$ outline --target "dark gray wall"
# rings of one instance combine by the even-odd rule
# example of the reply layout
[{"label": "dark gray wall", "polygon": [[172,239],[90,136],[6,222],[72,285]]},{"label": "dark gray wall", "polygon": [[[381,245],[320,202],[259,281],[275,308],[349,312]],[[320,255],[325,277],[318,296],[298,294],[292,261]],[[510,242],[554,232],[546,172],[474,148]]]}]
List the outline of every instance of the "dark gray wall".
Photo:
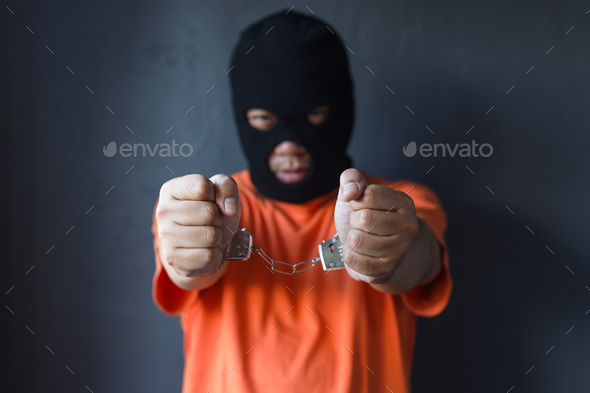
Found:
[{"label": "dark gray wall", "polygon": [[[448,238],[455,288],[449,308],[438,318],[421,320],[414,366],[415,392],[507,392],[583,392],[589,387],[590,274],[588,240],[590,86],[590,3],[586,1],[486,1],[309,2],[305,3],[149,1],[30,2],[4,1],[0,11],[1,117],[2,138],[3,262],[0,276],[2,363],[0,389],[4,392],[65,391],[124,392],[179,392],[182,372],[181,333],[177,319],[162,315],[152,303],[150,289],[154,265],[150,230],[152,210],[160,185],[175,175],[231,173],[246,166],[235,137],[227,80],[229,56],[239,30],[265,14],[293,6],[302,13],[311,11],[334,26],[354,55],[349,52],[357,95],[357,123],[350,150],[357,167],[392,179],[409,178],[429,184],[439,195],[449,214]],[[492,143],[494,151],[490,158],[404,157],[401,147],[409,143],[464,143]],[[194,146],[191,158],[105,157],[101,149],[110,142],[156,144],[174,141]]]}]

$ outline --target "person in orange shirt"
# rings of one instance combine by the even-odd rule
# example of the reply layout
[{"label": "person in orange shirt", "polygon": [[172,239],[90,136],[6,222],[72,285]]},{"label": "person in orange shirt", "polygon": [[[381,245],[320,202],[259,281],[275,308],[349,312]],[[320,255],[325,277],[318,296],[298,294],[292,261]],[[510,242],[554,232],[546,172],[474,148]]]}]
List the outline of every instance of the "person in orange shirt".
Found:
[{"label": "person in orange shirt", "polygon": [[[181,316],[185,359],[183,393],[210,392],[409,392],[413,350],[417,316],[434,316],[441,312],[448,302],[452,285],[445,242],[446,215],[436,195],[425,185],[409,181],[391,182],[354,169],[346,153],[354,120],[353,89],[345,50],[334,29],[319,20],[288,10],[268,16],[244,30],[233,53],[230,73],[235,120],[249,168],[231,176],[217,175],[210,178],[195,174],[173,179],[163,184],[154,214],[153,228],[156,265],[152,291],[156,304],[167,314]],[[324,270],[314,266],[319,244],[337,234],[342,242],[345,270]],[[248,261],[227,261],[224,256],[239,228],[247,229],[257,247]],[[308,262],[285,270],[264,261],[262,251],[282,266]]]}]

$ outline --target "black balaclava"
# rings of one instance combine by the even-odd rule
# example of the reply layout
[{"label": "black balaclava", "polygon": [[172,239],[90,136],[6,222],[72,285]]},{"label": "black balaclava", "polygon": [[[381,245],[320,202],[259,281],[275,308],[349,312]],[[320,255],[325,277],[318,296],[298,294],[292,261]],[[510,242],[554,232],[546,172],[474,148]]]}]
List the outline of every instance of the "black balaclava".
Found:
[{"label": "black balaclava", "polygon": [[[346,155],[346,149],[351,136],[354,117],[353,87],[345,50],[334,29],[314,18],[292,11],[281,11],[255,23],[243,31],[232,55],[230,77],[235,118],[243,150],[249,162],[250,175],[253,183],[262,194],[273,199],[293,203],[300,203],[328,193],[338,187],[340,173],[351,166],[351,160]],[[307,175],[301,182],[293,184],[282,183],[271,171],[268,164],[268,156],[279,143],[289,140],[300,144],[310,153],[312,161]],[[278,122],[269,131],[261,131],[251,127],[246,117],[247,109],[260,108],[271,112],[277,116]],[[317,126],[306,121],[309,110],[327,104],[330,108],[327,120]]]}]

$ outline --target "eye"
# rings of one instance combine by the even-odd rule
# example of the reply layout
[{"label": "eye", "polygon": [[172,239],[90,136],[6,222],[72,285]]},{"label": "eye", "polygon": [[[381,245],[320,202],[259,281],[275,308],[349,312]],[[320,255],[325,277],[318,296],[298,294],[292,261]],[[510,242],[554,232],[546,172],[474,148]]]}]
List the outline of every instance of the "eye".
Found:
[{"label": "eye", "polygon": [[263,131],[267,131],[271,129],[275,125],[277,121],[277,117],[272,113],[263,109],[251,109],[246,112],[246,116],[248,121],[251,126],[259,130]]},{"label": "eye", "polygon": [[310,124],[314,125],[318,125],[322,123],[328,118],[329,112],[329,106],[321,106],[313,109],[307,114],[307,118]]}]

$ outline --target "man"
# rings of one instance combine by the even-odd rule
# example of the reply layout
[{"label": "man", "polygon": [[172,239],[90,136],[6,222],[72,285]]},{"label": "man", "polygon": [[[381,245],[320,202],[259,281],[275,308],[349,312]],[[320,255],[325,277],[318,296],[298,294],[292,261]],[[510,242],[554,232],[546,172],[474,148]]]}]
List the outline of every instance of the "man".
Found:
[{"label": "man", "polygon": [[[405,181],[391,182],[354,170],[346,153],[354,118],[352,83],[345,51],[333,29],[313,18],[291,11],[283,11],[257,22],[243,32],[233,54],[230,74],[235,117],[243,149],[250,168],[231,176],[188,175],[163,184],[154,217],[156,268],[153,299],[164,312],[180,316],[184,335],[185,366],[183,392],[225,391],[230,392],[383,392],[409,392],[416,315],[433,316],[443,311],[452,289],[444,238],[446,217],[435,194],[422,184]],[[256,251],[248,261],[223,261],[225,249],[240,227],[252,233],[254,243],[271,258],[293,265],[317,256],[319,243],[338,234],[344,246],[343,253],[346,270],[323,270],[317,266],[289,276],[273,271]]]}]

